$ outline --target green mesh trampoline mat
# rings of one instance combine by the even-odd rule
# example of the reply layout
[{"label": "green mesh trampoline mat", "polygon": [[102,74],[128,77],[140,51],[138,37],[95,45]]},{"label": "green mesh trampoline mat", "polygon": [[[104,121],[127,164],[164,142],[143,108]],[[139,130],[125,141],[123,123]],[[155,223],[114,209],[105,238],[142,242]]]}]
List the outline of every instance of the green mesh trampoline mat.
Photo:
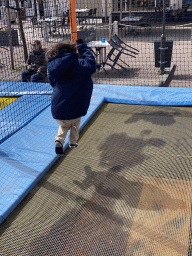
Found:
[{"label": "green mesh trampoline mat", "polygon": [[1,225],[0,234],[0,255],[4,256],[9,255],[46,255],[70,255],[74,256],[99,255],[161,255],[165,256],[182,255],[191,255],[191,206],[192,188],[191,177],[192,155],[192,137],[191,133],[192,121],[192,107],[172,107],[112,104],[105,103],[93,117],[80,134],[78,149],[66,150],[64,156],[57,161],[35,187]]}]

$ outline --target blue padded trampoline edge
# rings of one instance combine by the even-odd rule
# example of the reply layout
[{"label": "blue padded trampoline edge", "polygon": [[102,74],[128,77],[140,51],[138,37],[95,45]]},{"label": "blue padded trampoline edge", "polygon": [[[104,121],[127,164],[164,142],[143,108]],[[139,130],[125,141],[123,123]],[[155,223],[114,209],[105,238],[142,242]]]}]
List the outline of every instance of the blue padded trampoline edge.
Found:
[{"label": "blue padded trampoline edge", "polygon": [[[0,225],[9,215],[18,205],[25,197],[34,187],[45,174],[58,159],[60,157],[54,154],[45,165],[43,169],[39,172],[38,176],[34,177],[33,178],[32,182],[26,186],[25,187],[22,192],[13,203],[8,202],[6,206],[1,213],[0,218]],[[91,118],[104,102],[104,97],[99,97],[98,99],[94,99],[94,97],[91,101],[90,107],[86,116],[84,117],[82,117],[80,128],[79,130],[82,130],[83,128]],[[64,147],[64,152],[68,147],[68,140],[67,138]],[[30,122],[27,127],[34,124],[36,120],[35,119]],[[16,137],[18,135],[16,134],[12,136]],[[9,140],[11,144],[11,138],[7,139]],[[38,116],[40,119],[41,113]],[[42,113],[42,117],[43,115],[45,113]],[[25,127],[21,129],[25,129]],[[54,146],[52,149],[54,150]],[[58,130],[54,131],[57,132],[57,131]]]}]

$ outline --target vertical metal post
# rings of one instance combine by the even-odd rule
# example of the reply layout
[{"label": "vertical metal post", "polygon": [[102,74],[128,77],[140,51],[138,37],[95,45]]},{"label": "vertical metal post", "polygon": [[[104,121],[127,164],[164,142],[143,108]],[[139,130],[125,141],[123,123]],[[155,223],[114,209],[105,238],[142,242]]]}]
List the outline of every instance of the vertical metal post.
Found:
[{"label": "vertical metal post", "polygon": [[132,0],[129,0],[129,15],[131,18],[131,14],[132,10],[131,11],[132,7]]},{"label": "vertical metal post", "polygon": [[109,39],[111,39],[112,35],[113,26],[112,21],[112,17],[113,5],[113,1],[111,0],[108,1],[109,11],[108,9],[109,17]]},{"label": "vertical metal post", "polygon": [[122,16],[122,0],[120,0],[120,22],[121,24]]},{"label": "vertical metal post", "polygon": [[160,50],[160,74],[164,75],[162,74],[164,74],[165,62],[165,58],[166,42],[165,28],[165,24],[165,0],[163,0],[163,12],[162,27],[162,33],[161,37]]},{"label": "vertical metal post", "polygon": [[75,0],[69,0],[69,10],[70,20],[71,36],[71,40],[72,42],[76,42],[77,38],[77,31],[76,16],[76,11]]},{"label": "vertical metal post", "polygon": [[114,34],[118,35],[118,21],[114,21],[113,24],[113,36]]},{"label": "vertical metal post", "polygon": [[49,41],[48,33],[47,28],[47,24],[44,19],[43,24],[43,31],[44,41],[47,42]]},{"label": "vertical metal post", "polygon": [[112,35],[113,28],[112,25],[113,27],[112,20],[112,13],[110,13],[109,20],[109,39],[111,39]]},{"label": "vertical metal post", "polygon": [[107,0],[105,0],[105,23],[107,23]]}]

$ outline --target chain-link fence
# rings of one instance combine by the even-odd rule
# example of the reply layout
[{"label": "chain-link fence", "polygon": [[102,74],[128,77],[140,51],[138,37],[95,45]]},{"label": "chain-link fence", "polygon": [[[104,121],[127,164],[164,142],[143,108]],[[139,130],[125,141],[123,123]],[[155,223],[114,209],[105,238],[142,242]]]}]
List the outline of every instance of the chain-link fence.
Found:
[{"label": "chain-link fence", "polygon": [[[95,41],[101,41],[102,37],[107,42],[116,33],[125,42],[140,51],[135,58],[122,54],[119,61],[123,60],[130,66],[125,72],[121,72],[115,65],[113,70],[107,65],[105,69],[101,68],[93,77],[95,83],[134,85],[159,86],[164,80],[159,67],[155,64],[159,61],[158,50],[155,50],[155,42],[161,40],[163,26],[162,21],[163,18],[162,5],[154,4],[152,1],[133,3],[131,8],[129,1],[123,1],[122,7],[119,0],[119,5],[110,1],[83,1],[76,1],[77,36],[83,38],[86,42]],[[9,33],[9,27],[2,14],[1,17],[1,38],[0,42],[1,46],[0,50],[1,54],[0,62],[1,74],[0,81],[21,81],[21,73],[25,68],[26,50],[28,54],[31,49],[31,44],[34,39],[40,40],[44,48],[48,48],[53,44],[62,40],[71,38],[68,1],[55,1],[51,2],[45,1],[37,2],[35,6],[25,2],[22,5],[26,7],[20,9],[21,22],[19,22],[18,15],[19,11],[14,10],[17,14],[17,18],[11,21],[12,37],[12,47],[10,46]],[[172,48],[167,50],[165,54],[165,58],[171,58],[170,64],[165,70],[165,74],[169,74],[172,67],[176,65],[173,78],[168,86],[179,87],[191,87],[191,33],[192,25],[191,23],[192,15],[189,9],[176,10],[174,14],[168,9],[168,4],[166,4],[165,34],[165,41],[172,41]],[[106,44],[102,50],[107,55],[111,49],[111,45]],[[104,60],[98,60],[102,66]],[[4,13],[8,10],[13,10],[9,8],[5,8]],[[92,46],[93,51],[98,46]],[[24,34],[23,38],[21,30]]]}]

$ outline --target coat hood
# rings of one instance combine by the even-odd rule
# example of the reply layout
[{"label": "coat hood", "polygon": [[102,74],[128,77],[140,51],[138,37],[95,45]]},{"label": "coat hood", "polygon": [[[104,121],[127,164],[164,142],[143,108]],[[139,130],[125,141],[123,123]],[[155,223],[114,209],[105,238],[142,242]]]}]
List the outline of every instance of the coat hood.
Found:
[{"label": "coat hood", "polygon": [[66,54],[62,54],[56,57],[50,59],[47,63],[47,68],[50,76],[51,75],[53,77],[59,77],[63,76],[63,74],[74,64],[78,57],[77,53],[68,53]]}]

